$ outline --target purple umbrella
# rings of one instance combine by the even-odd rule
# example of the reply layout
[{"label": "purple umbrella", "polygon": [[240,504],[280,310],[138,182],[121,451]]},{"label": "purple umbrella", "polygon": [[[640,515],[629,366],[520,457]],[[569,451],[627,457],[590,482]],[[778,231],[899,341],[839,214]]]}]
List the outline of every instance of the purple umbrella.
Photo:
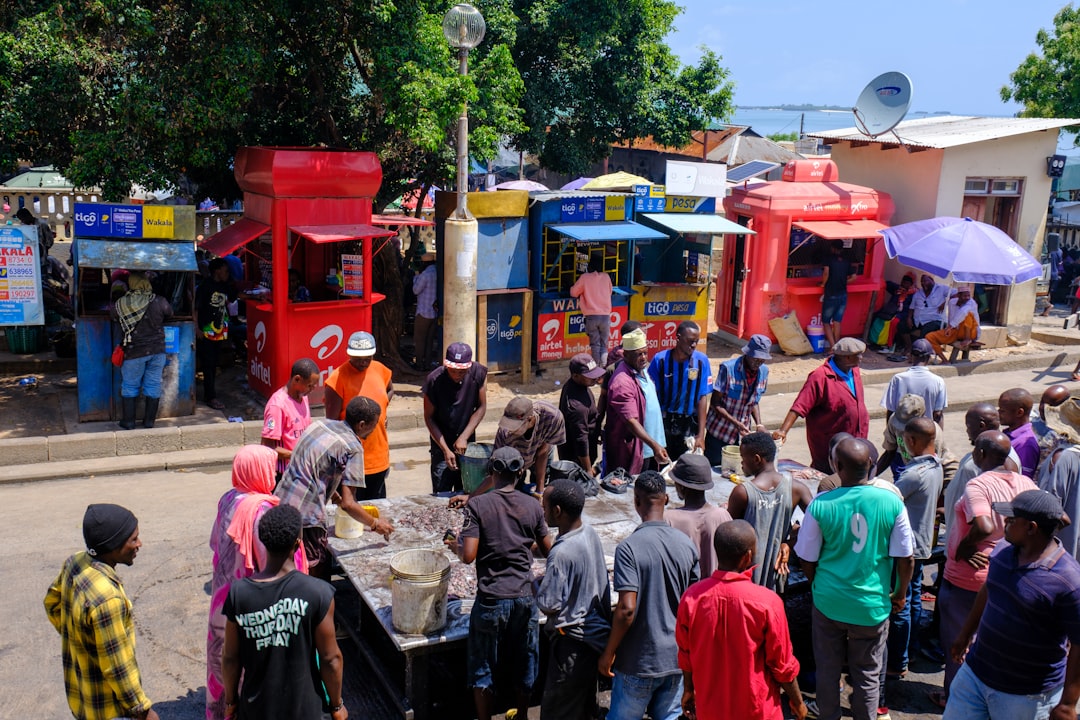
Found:
[{"label": "purple umbrella", "polygon": [[577,190],[595,178],[589,177],[580,177],[559,188],[566,191]]},{"label": "purple umbrella", "polygon": [[1041,277],[1042,265],[1005,233],[994,226],[967,218],[939,217],[904,224],[879,231],[883,236],[887,253],[907,265],[941,277],[951,274],[958,281],[997,285],[1013,285]]}]

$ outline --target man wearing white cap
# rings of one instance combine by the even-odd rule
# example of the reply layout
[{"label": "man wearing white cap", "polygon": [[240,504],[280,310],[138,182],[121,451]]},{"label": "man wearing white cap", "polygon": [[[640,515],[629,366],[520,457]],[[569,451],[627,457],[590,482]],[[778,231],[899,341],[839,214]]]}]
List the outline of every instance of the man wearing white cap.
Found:
[{"label": "man wearing white cap", "polygon": [[926,338],[930,343],[941,363],[947,363],[942,346],[958,342],[963,347],[978,339],[980,332],[978,304],[971,298],[971,285],[959,285],[953,298],[948,304],[948,322],[944,328],[927,334]]},{"label": "man wearing white cap", "polygon": [[661,409],[655,387],[645,370],[649,362],[646,335],[643,330],[638,329],[624,335],[622,339],[623,359],[616,368],[608,384],[605,441],[605,472],[610,472],[616,468],[622,468],[633,476],[643,469],[652,469],[658,461],[664,464],[669,463]]}]

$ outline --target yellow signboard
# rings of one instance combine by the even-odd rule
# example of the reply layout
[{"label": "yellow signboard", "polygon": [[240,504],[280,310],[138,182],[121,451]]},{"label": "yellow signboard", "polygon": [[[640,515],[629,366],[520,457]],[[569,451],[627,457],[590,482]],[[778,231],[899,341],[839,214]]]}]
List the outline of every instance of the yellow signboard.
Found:
[{"label": "yellow signboard", "polygon": [[621,196],[610,196],[605,199],[605,221],[622,221],[626,219],[626,198]]},{"label": "yellow signboard", "polygon": [[142,210],[142,237],[149,238],[170,239],[174,238],[174,218],[173,207],[169,206],[143,205]]}]

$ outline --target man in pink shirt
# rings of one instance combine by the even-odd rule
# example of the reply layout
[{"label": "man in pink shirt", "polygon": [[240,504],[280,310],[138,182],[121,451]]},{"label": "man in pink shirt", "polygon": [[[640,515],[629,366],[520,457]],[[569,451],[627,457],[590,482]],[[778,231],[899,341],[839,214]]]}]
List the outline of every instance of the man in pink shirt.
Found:
[{"label": "man in pink shirt", "polygon": [[585,330],[590,342],[590,351],[595,362],[602,367],[606,367],[607,354],[610,331],[611,302],[613,286],[610,278],[603,270],[603,260],[601,254],[595,254],[590,257],[587,272],[581,275],[571,288],[570,292],[573,297],[579,298],[579,307],[585,321]]},{"label": "man in pink shirt", "polygon": [[311,423],[311,416],[308,396],[319,383],[320,373],[317,365],[313,360],[305,358],[297,361],[292,365],[290,381],[270,397],[264,409],[264,423],[261,435],[262,444],[276,450],[278,457],[277,473],[283,473],[299,438]]},{"label": "man in pink shirt", "polygon": [[968,482],[954,508],[946,508],[950,521],[943,582],[938,597],[940,616],[940,643],[946,654],[944,693],[931,693],[931,698],[939,707],[944,708],[951,684],[960,667],[947,653],[958,636],[980,590],[986,581],[990,555],[999,541],[1004,537],[1004,518],[990,507],[996,502],[1009,502],[1019,493],[1037,488],[1031,480],[1020,474],[1007,469],[1005,465],[1012,447],[1008,437],[997,429],[981,432],[975,441],[971,459],[982,472]]}]

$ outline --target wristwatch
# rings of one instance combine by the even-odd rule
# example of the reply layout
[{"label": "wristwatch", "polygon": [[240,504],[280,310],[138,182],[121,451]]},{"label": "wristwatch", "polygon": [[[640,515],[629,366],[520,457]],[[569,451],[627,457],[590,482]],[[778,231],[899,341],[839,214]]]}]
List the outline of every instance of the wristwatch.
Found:
[{"label": "wristwatch", "polygon": [[335,705],[330,707],[330,712],[331,714],[335,713],[339,711],[344,707],[344,703],[343,698],[339,703]]}]

